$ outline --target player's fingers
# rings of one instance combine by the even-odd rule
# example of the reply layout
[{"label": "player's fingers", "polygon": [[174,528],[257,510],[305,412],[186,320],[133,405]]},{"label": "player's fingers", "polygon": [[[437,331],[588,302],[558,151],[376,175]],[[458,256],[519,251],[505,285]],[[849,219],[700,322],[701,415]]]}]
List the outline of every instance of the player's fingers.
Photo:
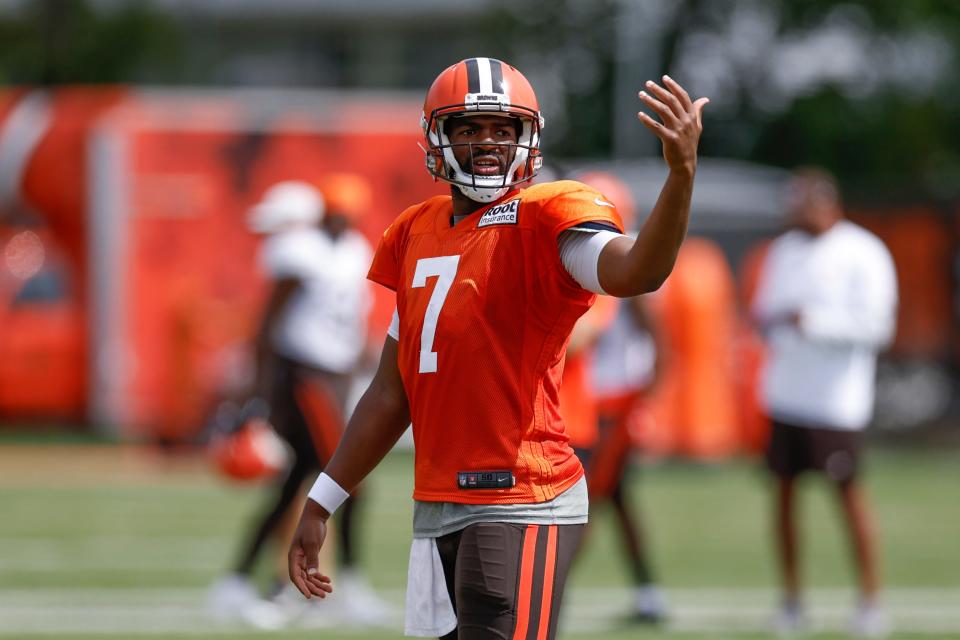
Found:
[{"label": "player's fingers", "polygon": [[308,570],[306,573],[308,581],[315,584],[319,587],[328,592],[332,592],[332,582],[330,577],[317,572],[310,573],[314,570]]},{"label": "player's fingers", "polygon": [[290,580],[302,595],[309,599],[311,596],[311,591],[307,584],[306,578],[307,574],[300,561],[302,557],[296,558],[293,549],[288,555],[288,572]]},{"label": "player's fingers", "polygon": [[307,588],[312,595],[320,598],[324,598],[333,591],[332,585],[330,583],[330,578],[317,573],[309,573],[316,570],[307,570],[304,582]]},{"label": "player's fingers", "polygon": [[705,106],[707,104],[711,101],[706,97],[701,97],[696,100],[693,104],[693,110],[696,115],[698,125],[702,125],[702,113]]},{"label": "player's fingers", "polygon": [[638,119],[659,138],[665,142],[676,138],[676,134],[645,112],[638,112]]},{"label": "player's fingers", "polygon": [[645,84],[646,89],[657,98],[669,107],[673,115],[677,118],[681,118],[687,115],[687,112],[677,96],[672,93],[663,87],[652,81],[647,81]]},{"label": "player's fingers", "polygon": [[307,586],[307,573],[298,567],[290,570],[290,580],[297,589],[303,596],[305,598],[310,599],[310,587]]},{"label": "player's fingers", "polygon": [[299,572],[295,575],[291,576],[291,581],[297,589],[305,598],[310,599],[311,597],[311,592],[302,576],[303,575]]},{"label": "player's fingers", "polygon": [[668,126],[675,127],[678,121],[675,115],[671,109],[661,101],[644,91],[640,91],[638,95],[641,101],[657,113],[662,119],[664,124]]},{"label": "player's fingers", "polygon": [[664,84],[678,99],[686,112],[690,112],[692,109],[692,101],[687,91],[678,83],[669,76],[665,74],[662,78]]}]

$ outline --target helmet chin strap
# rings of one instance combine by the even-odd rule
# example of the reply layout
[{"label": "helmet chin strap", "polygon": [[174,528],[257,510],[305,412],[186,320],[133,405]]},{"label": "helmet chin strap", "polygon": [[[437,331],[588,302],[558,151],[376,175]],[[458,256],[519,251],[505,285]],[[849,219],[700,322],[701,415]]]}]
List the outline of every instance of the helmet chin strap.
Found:
[{"label": "helmet chin strap", "polygon": [[506,168],[507,175],[487,176],[481,176],[465,171],[457,160],[451,148],[447,147],[444,151],[444,156],[458,182],[453,182],[467,198],[476,202],[483,203],[493,202],[509,191],[509,176],[515,173],[516,168],[512,164]]},{"label": "helmet chin strap", "polygon": [[474,187],[461,184],[454,184],[467,198],[476,202],[485,203],[491,202],[501,197],[509,191],[509,187],[490,188],[478,187]]},{"label": "helmet chin strap", "polygon": [[463,170],[449,146],[444,152],[449,165],[453,170],[454,176],[461,181],[454,183],[466,197],[476,202],[485,203],[493,202],[507,193],[513,187],[513,180],[521,164],[526,159],[526,154],[517,152],[512,162],[505,169],[507,175],[499,174],[495,176],[480,176]]}]

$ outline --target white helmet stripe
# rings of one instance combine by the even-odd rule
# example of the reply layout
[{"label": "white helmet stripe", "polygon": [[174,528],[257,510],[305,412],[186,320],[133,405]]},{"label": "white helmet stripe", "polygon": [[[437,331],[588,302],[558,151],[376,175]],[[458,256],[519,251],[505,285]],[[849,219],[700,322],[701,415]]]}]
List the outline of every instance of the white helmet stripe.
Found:
[{"label": "white helmet stripe", "polygon": [[493,92],[491,66],[491,62],[489,58],[482,57],[484,58],[477,58],[480,84],[480,93],[485,94],[489,94]]}]

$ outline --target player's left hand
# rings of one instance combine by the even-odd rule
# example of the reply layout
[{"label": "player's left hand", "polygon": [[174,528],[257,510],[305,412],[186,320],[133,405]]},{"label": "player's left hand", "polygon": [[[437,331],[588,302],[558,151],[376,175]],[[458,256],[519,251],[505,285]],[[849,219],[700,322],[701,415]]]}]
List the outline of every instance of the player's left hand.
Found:
[{"label": "player's left hand", "polygon": [[698,142],[702,131],[702,110],[709,101],[705,96],[692,101],[686,90],[669,76],[662,76],[663,86],[651,81],[645,82],[645,90],[638,93],[641,101],[659,115],[661,122],[644,112],[638,112],[638,119],[662,141],[664,159],[671,170],[693,173],[696,167]]},{"label": "player's left hand", "polygon": [[331,578],[319,572],[318,557],[326,536],[326,518],[317,505],[308,499],[288,552],[288,570],[290,579],[300,592],[308,599],[315,597],[324,598],[332,591]]}]

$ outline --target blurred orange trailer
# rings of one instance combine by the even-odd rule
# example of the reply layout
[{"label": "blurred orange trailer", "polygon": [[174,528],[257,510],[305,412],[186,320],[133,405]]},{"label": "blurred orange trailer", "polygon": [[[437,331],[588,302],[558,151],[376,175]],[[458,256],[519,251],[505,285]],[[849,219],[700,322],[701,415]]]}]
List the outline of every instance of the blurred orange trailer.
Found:
[{"label": "blurred orange trailer", "polygon": [[743,447],[737,393],[737,369],[734,357],[737,315],[733,276],[720,247],[710,239],[691,235],[683,243],[673,272],[661,289],[651,299],[651,310],[655,313],[669,352],[660,383],[651,393],[647,403],[651,418],[636,436],[644,452],[655,456],[676,455],[707,461],[723,459],[740,452]]},{"label": "blurred orange trailer", "polygon": [[[80,286],[77,298],[86,322],[86,368],[82,374],[86,420],[108,432],[127,436],[150,435],[177,440],[193,436],[215,398],[242,389],[249,372],[247,347],[264,290],[256,264],[257,239],[245,228],[245,212],[271,183],[285,179],[317,180],[326,171],[352,171],[367,177],[374,189],[374,207],[361,226],[373,243],[404,206],[439,192],[422,167],[422,156],[418,148],[419,96],[398,93],[250,90],[214,91],[112,88],[63,88],[49,93],[17,91],[0,92],[0,193],[6,210],[18,200],[40,214],[68,255]],[[371,331],[381,336],[388,322],[393,299],[379,290]]]}]

